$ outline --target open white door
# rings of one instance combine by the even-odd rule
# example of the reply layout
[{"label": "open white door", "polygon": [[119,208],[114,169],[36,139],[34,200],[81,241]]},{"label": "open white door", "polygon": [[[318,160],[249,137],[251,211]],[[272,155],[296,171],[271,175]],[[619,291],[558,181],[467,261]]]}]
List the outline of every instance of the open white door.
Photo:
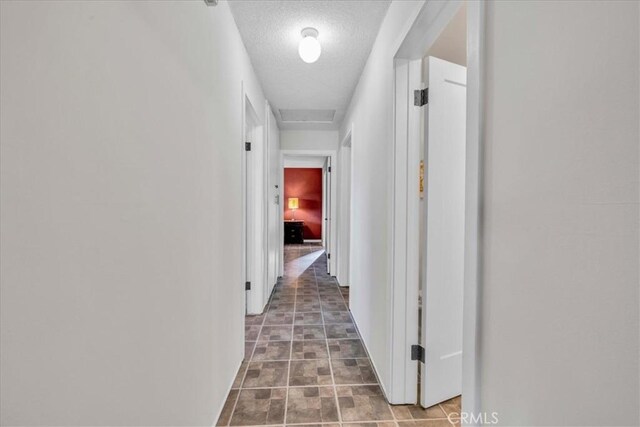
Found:
[{"label": "open white door", "polygon": [[428,407],[461,394],[462,380],[463,297],[465,224],[465,157],[466,135],[466,68],[429,56],[426,60],[427,71],[428,99],[425,110],[425,167],[426,235],[423,242],[425,251],[422,284],[423,311],[422,320],[422,344],[424,348],[425,363],[421,365],[421,406]]}]

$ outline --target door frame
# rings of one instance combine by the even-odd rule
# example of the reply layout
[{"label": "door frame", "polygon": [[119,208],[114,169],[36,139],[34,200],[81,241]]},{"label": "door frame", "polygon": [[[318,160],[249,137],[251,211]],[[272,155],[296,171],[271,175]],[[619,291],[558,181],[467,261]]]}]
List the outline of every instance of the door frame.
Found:
[{"label": "door frame", "polygon": [[[336,218],[332,217],[333,205],[333,193],[331,189],[333,181],[333,175],[338,173],[332,168],[331,156],[327,156],[324,163],[323,170],[323,234],[322,232],[323,246],[326,248],[334,247],[336,250],[332,252],[326,250],[334,256],[334,264],[336,264],[335,259],[337,251],[337,242],[333,243],[333,237],[337,235],[337,227],[333,227],[337,223]],[[334,276],[336,276],[336,271],[330,269],[330,265],[331,257],[329,257],[327,264],[327,274]],[[336,228],[336,232],[332,233],[332,228]]]},{"label": "door frame", "polygon": [[[271,170],[273,162],[279,161],[279,138],[272,139],[272,132],[275,128],[279,135],[279,130],[275,116],[268,100],[265,100],[265,128],[264,137],[266,142],[264,156],[263,160],[265,165],[264,172],[264,191],[265,217],[264,238],[266,251],[265,256],[265,284],[263,292],[264,301],[267,302],[277,282],[278,277],[282,275],[279,270],[280,260],[280,241],[272,242],[270,235],[270,231],[274,221],[276,225],[276,236],[279,236],[280,226],[283,219],[283,213],[279,193],[280,183],[279,174],[272,183],[271,179]],[[275,265],[275,271],[270,270],[272,267],[270,258],[273,247],[275,247],[276,256]],[[271,205],[275,205],[276,212],[274,218],[270,217]],[[268,273],[274,273],[274,278]],[[273,149],[275,144],[275,154]],[[280,166],[278,162],[276,168]]]},{"label": "door frame", "polygon": [[[352,122],[348,128],[344,137],[340,142],[337,154],[338,162],[336,169],[338,170],[338,184],[337,203],[338,217],[336,231],[338,238],[336,245],[336,277],[340,286],[349,286],[351,282],[350,269],[352,241],[352,194],[351,187],[353,179],[353,169],[354,125]],[[349,148],[349,159],[348,164],[345,160],[345,155],[343,150]],[[343,192],[349,191],[345,200]],[[343,244],[346,239],[347,245]]]},{"label": "door frame", "polygon": [[[398,42],[394,62],[394,120],[392,232],[393,257],[392,261],[391,336],[391,385],[388,397],[391,403],[417,403],[417,382],[418,362],[411,360],[410,347],[418,342],[418,278],[419,224],[419,198],[407,196],[416,193],[419,180],[419,170],[414,163],[419,162],[419,145],[421,141],[419,113],[413,106],[413,90],[421,88],[421,62],[424,55],[464,2],[461,0],[447,0],[439,2],[425,2],[406,26]],[[481,164],[482,153],[483,95],[485,8],[484,2],[467,1],[467,130],[465,196],[465,257],[463,323],[462,412],[476,414],[480,412],[478,330],[478,298],[481,287],[480,264],[480,229],[482,169]]]},{"label": "door frame", "polygon": [[[265,197],[265,171],[266,165],[264,159],[266,155],[265,144],[266,139],[265,132],[266,126],[261,122],[256,108],[259,104],[251,101],[250,97],[242,83],[242,128],[240,146],[242,154],[242,207],[243,211],[242,230],[242,274],[243,280],[240,285],[244,287],[247,281],[251,281],[251,289],[245,292],[245,308],[246,314],[258,314],[262,313],[267,302],[264,296],[264,288],[266,284],[266,265],[265,236],[266,220]],[[247,166],[248,153],[245,149],[246,131],[248,123],[252,123],[251,160],[251,180],[247,180],[248,171]],[[251,204],[247,203],[247,196],[251,197]]]},{"label": "door frame", "polygon": [[[337,217],[336,204],[337,182],[336,175],[333,176],[331,180],[330,199],[331,201],[330,205],[329,238],[330,247],[326,249],[328,253],[332,255],[331,259],[327,261],[328,268],[328,272],[331,276],[335,276],[336,272],[336,257],[332,254],[336,254],[336,223]],[[327,157],[331,159],[332,170],[331,174],[337,174],[335,166],[337,157],[337,150],[299,150],[291,149],[289,150],[280,150],[280,200],[284,200],[284,158],[287,156],[294,156]],[[284,222],[281,220],[281,238],[280,271],[284,272],[284,246],[283,242],[284,238]]]}]

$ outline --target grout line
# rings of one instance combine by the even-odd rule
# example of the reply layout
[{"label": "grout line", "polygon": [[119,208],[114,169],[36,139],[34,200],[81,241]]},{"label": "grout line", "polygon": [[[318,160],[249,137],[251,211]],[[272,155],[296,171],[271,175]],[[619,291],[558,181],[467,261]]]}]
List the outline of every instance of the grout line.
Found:
[{"label": "grout line", "polygon": [[[325,342],[327,353],[329,360],[329,366],[331,375],[334,394],[334,400],[339,423],[342,424],[341,408],[339,402],[336,383],[335,376],[333,369],[333,364],[331,360],[331,355],[330,351],[328,338],[326,324],[324,316],[324,312],[323,310],[321,316],[323,323],[323,327],[325,335]],[[316,271],[314,266],[314,274],[316,278],[316,285],[317,283],[317,276]],[[318,297],[320,297],[320,294],[318,290]],[[326,257],[326,251],[325,254]]]},{"label": "grout line", "polygon": [[[287,366],[286,389],[285,402],[283,420],[283,424],[286,425],[288,412],[289,388],[291,368],[291,363],[293,355],[293,343],[294,327],[295,327],[294,323],[295,319],[293,319],[291,326],[291,333],[292,339],[290,342],[289,354],[289,358]],[[297,288],[294,292],[297,297]],[[294,303],[294,312],[295,310],[295,301]]]},{"label": "grout line", "polygon": [[[336,421],[323,421],[311,423],[287,423],[286,426],[305,426],[328,425],[334,425],[338,424],[345,425],[352,425],[356,424],[360,425],[365,424],[371,424],[382,423],[384,422],[398,424],[398,422],[410,423],[419,422],[440,421],[447,420],[447,418],[441,418],[429,418],[411,419],[401,420],[397,421],[393,419],[369,420],[352,421],[348,421],[340,423]],[[258,425],[234,426],[235,427],[282,427],[284,424],[266,424],[262,425]]]},{"label": "grout line", "polygon": [[[359,384],[336,384],[335,375],[333,364],[334,360],[351,359],[370,359],[368,354],[363,357],[331,357],[329,346],[329,341],[362,341],[357,327],[353,321],[344,296],[335,280],[320,280],[317,273],[325,264],[318,266],[315,262],[300,274],[295,268],[294,277],[285,269],[284,277],[276,284],[267,304],[256,341],[250,358],[247,363],[258,362],[287,361],[287,367],[286,386],[262,387],[244,387],[248,370],[248,366],[244,373],[233,409],[229,421],[229,425],[236,411],[240,394],[243,390],[280,389],[285,389],[285,405],[283,422],[279,424],[260,425],[259,427],[279,426],[285,425],[303,426],[336,424],[346,427],[350,424],[392,422],[397,427],[398,423],[395,414],[391,411],[393,419],[377,420],[367,420],[343,422],[337,392],[338,386],[352,387],[361,386],[380,386],[379,382]],[[287,423],[289,394],[290,389],[319,388],[332,387],[334,391],[334,397],[338,421],[321,421],[312,423]],[[294,386],[290,386],[291,366],[293,361],[312,361],[314,360],[328,360],[331,376],[331,384],[323,384]],[[264,344],[272,342],[290,342],[289,358],[285,360],[280,359],[272,360],[254,360],[255,352],[258,343]],[[295,359],[293,353],[293,344],[297,341],[306,342],[324,340],[327,353],[327,358],[301,359]],[[264,331],[264,326],[289,327],[291,332],[291,340],[260,340]],[[347,325],[355,328],[357,332],[357,338],[327,338],[327,325]],[[294,339],[296,326],[305,327],[322,327],[325,334],[324,338],[314,339]],[[275,313],[290,314],[293,318],[293,322],[286,324],[267,324],[267,313]],[[299,313],[310,313],[319,314],[321,321],[317,324],[295,324],[295,316]],[[322,302],[329,303],[339,303],[335,294],[323,291],[336,289],[348,310],[336,310],[333,306],[327,309],[322,307]],[[307,297],[311,299],[318,298],[321,302],[318,311],[298,311],[299,306],[310,303],[303,300]],[[327,322],[325,313],[346,313],[351,321],[346,323],[342,322]],[[314,251],[303,246],[295,247],[297,258]],[[280,306],[285,306],[293,311],[269,311]],[[286,299],[280,299],[278,295],[287,295]],[[311,283],[315,286],[304,286]],[[374,371],[377,380],[377,373]],[[322,420],[322,411],[320,415]]]},{"label": "grout line", "polygon": [[[345,425],[352,425],[356,424],[360,425],[365,424],[373,424],[385,422],[395,422],[391,419],[383,419],[381,420],[352,421],[340,423],[336,421],[332,422],[330,421],[326,421],[311,423],[287,423],[286,426],[305,426],[328,425],[334,425],[338,424]],[[234,426],[237,427],[282,427],[284,424],[266,424],[262,425],[252,425]],[[415,421],[445,420],[447,418],[429,418],[431,419],[409,420],[404,420],[408,422]]]},{"label": "grout line", "polygon": [[[350,341],[356,340],[361,341],[360,337],[356,338],[332,338],[326,337],[328,338],[307,338],[297,339],[293,338],[291,339],[269,340],[248,340],[245,342],[268,343],[282,342],[297,341],[320,341],[324,339],[335,341]],[[292,326],[290,325],[265,325],[266,327],[277,326]],[[297,326],[325,326],[323,325],[294,325]],[[341,324],[328,324],[328,326],[339,325]],[[351,325],[349,324],[343,324],[346,325]]]},{"label": "grout line", "polygon": [[[279,386],[278,385],[271,387],[266,386],[264,387],[243,387],[239,389],[232,389],[235,390],[255,390],[270,389],[293,388],[299,388],[330,387],[333,385],[331,384],[313,384],[309,385],[298,385],[290,386],[292,385],[286,386],[285,385]],[[344,384],[336,384],[336,386],[346,386],[351,387],[366,386],[377,385],[377,383],[369,383],[357,384],[348,383]],[[328,360],[326,359],[310,359],[313,360]],[[298,359],[293,361],[299,361]]]},{"label": "grout line", "polygon": [[[368,359],[368,357],[334,357],[332,358],[328,357],[326,358],[306,358],[298,359],[300,358],[284,359],[253,359],[250,361],[261,362],[281,362],[290,360],[297,361],[303,361],[326,360],[343,360],[364,359]],[[324,341],[320,339],[314,341]]]},{"label": "grout line", "polygon": [[[438,403],[438,405],[442,411],[447,417],[447,419],[451,425],[455,426],[455,425],[451,420],[449,417],[449,413],[444,409],[441,403]],[[460,416],[456,417],[451,417],[454,419],[459,420],[460,418]]]}]

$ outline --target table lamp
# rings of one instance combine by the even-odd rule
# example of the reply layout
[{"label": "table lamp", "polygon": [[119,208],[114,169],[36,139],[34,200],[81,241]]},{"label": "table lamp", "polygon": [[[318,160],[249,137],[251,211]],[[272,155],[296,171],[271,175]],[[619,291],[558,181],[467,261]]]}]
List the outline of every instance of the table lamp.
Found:
[{"label": "table lamp", "polygon": [[298,209],[299,205],[299,201],[298,198],[289,198],[288,201],[288,207],[291,211],[292,209],[292,220],[295,220],[295,210]]}]

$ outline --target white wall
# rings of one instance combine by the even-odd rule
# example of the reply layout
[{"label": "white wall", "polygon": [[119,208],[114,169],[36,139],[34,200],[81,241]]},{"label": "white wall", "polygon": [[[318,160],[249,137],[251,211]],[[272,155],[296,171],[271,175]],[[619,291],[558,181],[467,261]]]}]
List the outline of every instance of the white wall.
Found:
[{"label": "white wall", "polygon": [[288,156],[284,156],[284,168],[323,168],[326,163],[326,156],[290,156],[286,155]]},{"label": "white wall", "polygon": [[351,229],[352,241],[351,260],[350,307],[385,391],[390,389],[391,362],[390,355],[391,340],[390,325],[391,315],[389,303],[391,296],[391,229],[393,138],[393,86],[394,82],[393,59],[403,32],[407,31],[411,20],[424,2],[396,2],[391,3],[345,117],[340,134],[341,141],[352,124],[356,132],[352,145],[352,218]]},{"label": "white wall", "polygon": [[[451,62],[455,64],[466,66],[467,60],[467,8],[466,3],[462,3],[457,11],[434,41],[424,56],[425,58],[431,56]],[[423,71],[427,68],[425,64]]]},{"label": "white wall", "polygon": [[280,147],[283,150],[337,150],[338,146],[338,131],[303,130],[281,130]]},{"label": "white wall", "polygon": [[490,2],[487,7],[486,120],[484,167],[483,253],[480,334],[481,370],[481,404],[485,411],[498,411],[502,425],[638,425],[639,332],[638,328],[639,140],[639,2],[516,2]]},{"label": "white wall", "polygon": [[1,349],[1,424],[6,425],[213,425],[243,355],[243,321],[244,293],[241,280],[241,149],[241,79],[259,115],[264,115],[264,100],[226,2],[210,8],[202,2],[48,2],[1,2],[0,49],[1,116]]}]

